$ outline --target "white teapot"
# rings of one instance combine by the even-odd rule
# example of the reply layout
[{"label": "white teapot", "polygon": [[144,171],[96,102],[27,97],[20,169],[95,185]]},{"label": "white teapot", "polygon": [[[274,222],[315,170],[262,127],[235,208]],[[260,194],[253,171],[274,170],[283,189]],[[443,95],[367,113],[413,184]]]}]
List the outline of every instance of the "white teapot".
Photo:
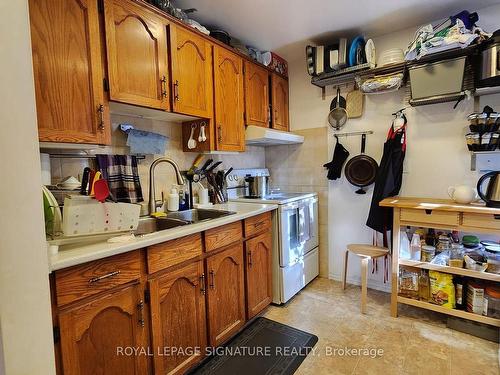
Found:
[{"label": "white teapot", "polygon": [[458,185],[456,186],[452,186],[448,188],[448,194],[452,200],[457,203],[464,204],[468,204],[478,199],[477,193],[475,189],[469,186],[465,185]]}]

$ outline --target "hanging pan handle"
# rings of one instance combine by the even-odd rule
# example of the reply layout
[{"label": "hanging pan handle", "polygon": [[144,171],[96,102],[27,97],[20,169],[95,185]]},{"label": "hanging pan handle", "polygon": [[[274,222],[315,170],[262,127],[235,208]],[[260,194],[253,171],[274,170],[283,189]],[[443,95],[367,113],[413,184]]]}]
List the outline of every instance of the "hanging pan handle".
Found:
[{"label": "hanging pan handle", "polygon": [[361,149],[361,154],[364,154],[365,153],[366,143],[366,134],[362,134]]}]

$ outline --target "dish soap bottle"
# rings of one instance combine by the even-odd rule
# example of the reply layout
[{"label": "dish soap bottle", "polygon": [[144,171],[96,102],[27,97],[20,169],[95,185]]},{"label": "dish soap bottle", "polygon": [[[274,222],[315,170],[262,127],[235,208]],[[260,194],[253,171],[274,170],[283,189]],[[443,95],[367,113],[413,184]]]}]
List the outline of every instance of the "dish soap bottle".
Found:
[{"label": "dish soap bottle", "polygon": [[179,209],[179,194],[177,190],[174,185],[170,191],[170,193],[168,196],[167,210],[172,212],[180,210]]}]

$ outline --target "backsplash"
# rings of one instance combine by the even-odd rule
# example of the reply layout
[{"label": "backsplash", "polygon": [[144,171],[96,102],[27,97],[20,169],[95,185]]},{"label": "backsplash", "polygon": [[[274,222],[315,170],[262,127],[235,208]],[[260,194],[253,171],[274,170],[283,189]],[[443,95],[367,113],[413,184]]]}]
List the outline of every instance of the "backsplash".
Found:
[{"label": "backsplash", "polygon": [[[198,153],[187,153],[182,151],[182,127],[181,123],[175,123],[123,115],[111,114],[112,128],[112,145],[107,152],[115,154],[128,154],[130,149],[126,145],[127,135],[119,129],[119,125],[124,123],[131,124],[137,129],[158,133],[168,137],[165,155],[147,155],[145,159],[139,161],[138,166],[140,178],[144,199],[147,200],[149,188],[149,168],[153,160],[161,156],[166,156],[177,162],[182,171],[190,168]],[[247,146],[245,153],[220,155],[206,155],[205,159],[211,158],[215,161],[222,161],[220,168],[261,168],[265,167],[265,149],[261,147]],[[56,184],[66,177],[74,176],[80,179],[84,167],[89,166],[89,159],[61,159],[51,158],[51,173],[52,183]],[[171,165],[166,164],[158,166],[156,174],[157,192],[157,198],[162,190],[167,193],[176,182]]]},{"label": "backsplash", "polygon": [[297,145],[285,145],[266,148],[265,163],[270,172],[271,178],[271,187],[279,187],[283,190],[291,192],[317,192],[319,199],[319,235],[320,269],[320,276],[328,277],[328,181],[326,177],[327,172],[323,165],[329,160],[328,149],[328,127],[323,127],[294,131],[294,133],[304,136],[304,143]]}]

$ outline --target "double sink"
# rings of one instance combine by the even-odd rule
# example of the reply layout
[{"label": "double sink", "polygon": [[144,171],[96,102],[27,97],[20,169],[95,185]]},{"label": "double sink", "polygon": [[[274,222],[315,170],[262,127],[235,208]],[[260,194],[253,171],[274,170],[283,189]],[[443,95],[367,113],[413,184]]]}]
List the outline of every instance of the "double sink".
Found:
[{"label": "double sink", "polygon": [[196,223],[207,221],[234,214],[235,212],[230,211],[207,209],[193,209],[189,210],[176,212],[169,212],[166,217],[152,217],[142,218],[139,220],[139,224],[137,228],[134,232],[135,235],[144,235],[154,233],[159,231]]}]

